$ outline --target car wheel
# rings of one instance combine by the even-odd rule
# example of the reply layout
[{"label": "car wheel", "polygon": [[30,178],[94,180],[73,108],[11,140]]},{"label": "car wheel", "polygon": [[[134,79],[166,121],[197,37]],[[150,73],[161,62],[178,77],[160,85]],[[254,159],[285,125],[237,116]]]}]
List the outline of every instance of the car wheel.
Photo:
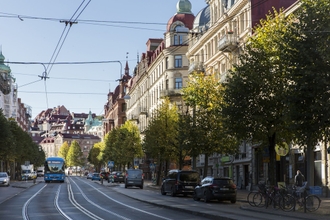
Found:
[{"label": "car wheel", "polygon": [[197,197],[197,193],[195,192],[194,191],[193,198],[195,201],[199,201],[201,199]]},{"label": "car wheel", "polygon": [[161,195],[166,195],[166,193],[164,189],[164,186],[162,186],[161,189]]},{"label": "car wheel", "polygon": [[234,199],[232,200],[231,201],[232,204],[236,203],[236,199]]},{"label": "car wheel", "polygon": [[171,196],[174,197],[176,196],[175,188],[173,186],[171,189]]},{"label": "car wheel", "polygon": [[204,194],[204,202],[207,203],[210,201],[210,192],[209,191],[205,191]]}]

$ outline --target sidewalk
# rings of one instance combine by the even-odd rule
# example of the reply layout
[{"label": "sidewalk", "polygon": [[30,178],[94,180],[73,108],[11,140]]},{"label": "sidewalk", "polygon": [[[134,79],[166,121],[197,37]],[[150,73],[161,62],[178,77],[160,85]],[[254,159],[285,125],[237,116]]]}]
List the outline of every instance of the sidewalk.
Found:
[{"label": "sidewalk", "polygon": [[[284,212],[284,211],[279,209],[275,209],[272,207],[268,207],[267,209],[264,207],[253,207],[248,203],[247,198],[248,195],[250,191],[243,189],[239,189],[237,192],[237,201],[241,203],[240,208],[242,210],[260,213],[270,214],[283,217],[287,216],[288,217],[292,217],[302,219],[330,219],[330,198],[327,198],[323,196],[317,196],[321,199],[321,203],[320,206],[318,210],[314,212],[308,212],[308,210],[305,214],[303,209],[295,211],[288,212]],[[152,188],[156,190],[160,190],[160,186],[157,186],[152,183],[153,182],[145,181],[145,186]]]}]

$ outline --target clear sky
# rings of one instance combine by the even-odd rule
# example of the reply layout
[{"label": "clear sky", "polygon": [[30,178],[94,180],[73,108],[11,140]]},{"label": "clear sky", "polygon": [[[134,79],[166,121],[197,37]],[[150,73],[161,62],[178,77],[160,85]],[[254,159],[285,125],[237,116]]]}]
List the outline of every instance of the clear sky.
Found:
[{"label": "clear sky", "polygon": [[[22,99],[22,102],[32,107],[32,118],[43,110],[63,105],[72,112],[81,113],[88,113],[90,110],[98,115],[103,114],[108,92],[114,90],[118,84],[117,80],[124,71],[126,61],[128,61],[131,76],[137,61],[137,56],[146,51],[146,43],[149,38],[163,38],[168,20],[176,13],[176,5],[179,0],[84,0],[1,0],[0,15],[0,49],[5,57],[5,62],[42,63],[46,64],[9,64],[10,68],[18,86],[18,97]],[[192,7],[192,11],[195,15],[206,6],[205,0],[190,0]],[[62,21],[68,21],[72,19],[78,22],[67,26]],[[97,62],[92,64],[71,64],[74,62]],[[46,72],[49,78],[42,80],[40,76]],[[70,64],[59,64],[49,65],[48,63],[55,63],[72,63]],[[96,63],[100,61],[112,61],[108,63]]]}]

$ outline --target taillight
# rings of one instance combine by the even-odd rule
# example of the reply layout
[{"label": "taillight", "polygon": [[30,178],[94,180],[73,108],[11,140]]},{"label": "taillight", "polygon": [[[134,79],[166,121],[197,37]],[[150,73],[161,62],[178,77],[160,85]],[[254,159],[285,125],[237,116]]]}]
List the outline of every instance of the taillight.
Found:
[{"label": "taillight", "polygon": [[144,179],[144,173],[142,173],[142,179]]},{"label": "taillight", "polygon": [[209,188],[214,188],[218,185],[212,185],[214,184],[210,185],[209,184]]},{"label": "taillight", "polygon": [[234,183],[233,185],[232,183],[231,188],[236,189],[236,185]]}]

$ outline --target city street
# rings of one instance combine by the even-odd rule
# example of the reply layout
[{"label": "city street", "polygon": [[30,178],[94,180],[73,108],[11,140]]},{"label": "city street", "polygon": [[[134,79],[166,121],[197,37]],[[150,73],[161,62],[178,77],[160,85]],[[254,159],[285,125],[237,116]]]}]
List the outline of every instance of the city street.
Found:
[{"label": "city street", "polygon": [[238,190],[238,200],[236,204],[232,204],[229,202],[212,202],[208,203],[194,201],[191,196],[184,197],[182,196],[172,197],[169,195],[162,196],[158,186],[154,186],[149,182],[145,182],[144,189],[133,187],[125,189],[124,184],[111,183],[88,180],[86,177],[69,177],[65,183],[51,183],[45,184],[42,178],[38,178],[36,184],[31,181],[13,182],[11,187],[0,187],[0,194],[8,199],[0,200],[0,206],[1,218],[8,219],[49,219],[50,215],[54,219],[100,219],[109,219],[111,215],[113,219],[221,219],[277,219],[280,217],[286,219],[328,219],[329,213],[324,212],[324,210],[329,210],[329,201],[323,199],[320,210],[314,213],[304,213],[300,211],[294,212],[285,212],[278,210],[250,207],[245,198],[247,194],[245,190]]}]

